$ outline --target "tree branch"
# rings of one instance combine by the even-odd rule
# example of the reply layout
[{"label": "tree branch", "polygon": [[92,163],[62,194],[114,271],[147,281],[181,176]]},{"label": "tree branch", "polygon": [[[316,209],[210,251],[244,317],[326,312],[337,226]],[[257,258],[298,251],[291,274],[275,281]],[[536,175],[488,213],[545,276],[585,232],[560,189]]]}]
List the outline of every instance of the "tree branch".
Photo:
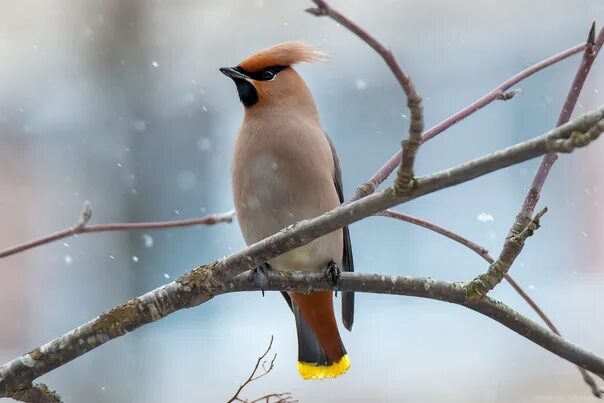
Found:
[{"label": "tree branch", "polygon": [[61,403],[63,402],[60,396],[54,391],[48,388],[48,386],[42,383],[33,383],[35,384],[25,385],[11,393],[8,397],[18,401],[30,403]]},{"label": "tree branch", "polygon": [[[543,69],[570,57],[584,50],[586,46],[585,42],[577,45],[541,61],[509,78],[468,106],[462,109],[440,123],[425,131],[422,135],[422,142],[428,141],[496,100],[506,100],[511,99],[516,92],[506,92],[513,86]],[[379,186],[400,164],[403,151],[399,150],[381,167],[375,172],[373,176],[355,190],[351,201],[357,200],[370,194],[374,193]]]},{"label": "tree branch", "polygon": [[[277,256],[304,245],[317,238],[396,205],[448,187],[456,185],[493,171],[542,155],[554,149],[555,140],[570,137],[573,131],[589,130],[597,122],[604,118],[604,106],[541,136],[473,160],[461,165],[417,179],[413,191],[403,195],[397,195],[391,188],[337,208],[316,218],[299,222],[269,237],[227,257],[191,271],[174,281],[120,305],[104,314],[56,339],[0,367],[0,397],[7,396],[40,376],[113,339],[122,336],[143,325],[160,319],[178,310],[196,306],[225,291],[224,286],[229,279]],[[579,349],[555,335],[539,327],[538,332],[533,328],[527,337],[554,352],[591,371],[604,375],[604,362],[592,354]],[[455,303],[466,302],[462,286],[439,283],[444,294],[439,297],[450,296]],[[483,307],[485,312],[496,312],[499,304],[486,299],[467,304],[470,308]],[[514,312],[510,327],[519,332],[527,329],[527,322]],[[428,290],[435,284],[433,280],[407,279],[408,284],[427,286],[428,295],[433,295]],[[345,281],[342,290],[357,291],[355,282],[348,288]],[[234,290],[234,282],[228,282],[227,289]],[[359,275],[363,279],[369,278]]]},{"label": "tree branch", "polygon": [[88,223],[92,215],[92,207],[90,201],[85,201],[82,213],[74,226],[59,231],[42,237],[37,239],[13,246],[0,251],[0,259],[12,255],[19,253],[32,248],[72,236],[89,233],[115,231],[142,230],[162,229],[198,225],[214,225],[218,223],[231,223],[235,215],[234,210],[228,212],[210,215],[196,218],[181,220],[152,222],[130,223],[117,223],[90,225]]},{"label": "tree branch", "polygon": [[526,240],[540,227],[540,218],[547,212],[547,208],[545,208],[533,218],[526,227],[520,228],[514,224],[511,228],[498,259],[489,266],[487,272],[478,276],[465,286],[466,292],[469,299],[478,299],[484,296],[503,280],[523,248]]},{"label": "tree branch", "polygon": [[[366,182],[357,188],[352,197],[351,201],[357,200],[374,192],[380,184],[387,178],[398,164],[399,168],[395,185],[395,190],[400,193],[409,190],[412,186],[414,158],[418,148],[425,141],[429,140],[448,128],[489,104],[495,100],[509,100],[521,90],[507,90],[522,80],[549,66],[573,55],[589,47],[590,39],[587,43],[583,43],[559,53],[532,66],[513,76],[473,103],[427,131],[420,136],[421,130],[411,130],[409,138],[411,142],[411,148],[403,142],[403,147],[392,157]],[[393,54],[359,26],[329,6],[323,1],[314,2],[319,7],[306,10],[316,16],[328,15],[337,22],[343,25],[374,49],[384,60],[405,92],[409,101],[409,93],[413,94],[418,101],[418,105],[421,109],[420,99],[412,85],[410,92],[404,83],[411,81],[403,79],[406,75],[394,58]],[[422,220],[399,213],[396,218],[432,229],[459,242],[461,241],[485,258],[490,264],[495,263],[486,250],[480,251],[480,247],[468,240],[464,239],[449,231]],[[527,303],[534,309],[554,333],[560,334],[553,323],[532,299],[512,277],[505,273],[504,277]],[[579,367],[585,381],[590,385],[594,394],[599,397],[599,390],[587,372]],[[422,116],[424,112],[420,111],[415,116]],[[385,216],[393,216],[386,211]],[[592,36],[595,31],[592,25]]]},{"label": "tree branch", "polygon": [[[178,280],[130,301],[53,341],[0,367],[0,396],[5,396],[13,390],[18,389],[21,382],[26,382],[72,359],[82,351],[91,349],[119,335],[181,309],[200,303],[222,293],[259,290],[258,286],[249,281],[249,275],[241,275],[226,281],[224,286],[216,285],[209,294],[205,288],[199,295],[200,288],[191,288],[191,283],[186,279],[192,275],[188,274]],[[382,294],[403,295],[419,297],[454,303],[471,309],[499,322],[510,329],[555,354],[604,378],[604,358],[583,349],[563,338],[552,333],[498,301],[485,297],[479,300],[467,299],[463,284],[423,278],[413,278],[375,274],[347,273],[341,275],[339,289],[343,291],[368,292]],[[282,274],[271,271],[268,275],[268,284],[263,285],[265,290],[285,290],[303,292],[311,290],[330,290],[332,286],[321,273],[304,273]],[[213,268],[220,262],[199,269],[209,276]],[[183,296],[192,293],[196,295]]]},{"label": "tree branch", "polygon": [[[392,218],[422,227],[442,235],[470,249],[487,261],[489,265],[493,264],[495,260],[490,255],[487,249],[460,235],[452,231],[423,219],[392,210],[386,210],[375,215]],[[512,287],[527,303],[532,308],[551,331],[559,336],[562,335],[550,319],[536,303],[513,278],[509,273],[505,273],[504,278]],[[594,396],[600,399],[604,392],[596,383],[586,370],[578,366],[577,367],[585,383],[589,386]]]},{"label": "tree branch", "polygon": [[[540,325],[521,315],[503,303],[487,297],[476,300],[471,300],[466,297],[465,289],[463,283],[454,283],[426,278],[412,278],[399,276],[357,273],[342,273],[339,290],[383,294],[412,296],[431,299],[458,304],[482,314],[502,324],[522,336],[555,354],[582,367],[587,369],[604,379],[604,358],[589,352],[561,337],[552,333]],[[330,290],[330,285],[321,273],[306,273],[298,272],[291,274],[283,274],[276,272],[270,272],[266,290],[287,290],[291,291]],[[241,291],[247,291],[258,288],[249,282],[245,276],[238,276],[225,284],[226,292]]]},{"label": "tree branch", "polygon": [[[377,213],[376,216],[382,216],[392,218],[419,226],[440,234],[472,250],[490,264],[494,263],[495,259],[490,255],[487,249],[464,237],[450,230],[421,218],[416,217],[393,210],[388,210]],[[520,286],[508,272],[504,277],[508,283],[512,286],[537,314],[541,318],[551,331],[559,335],[561,335],[553,323],[534,301]]]},{"label": "tree branch", "polygon": [[[422,100],[409,76],[400,66],[391,50],[386,48],[374,37],[358,25],[330,6],[323,0],[311,0],[318,6],[305,10],[316,16],[328,16],[345,27],[367,44],[381,57],[389,68],[406,95],[408,108],[411,116],[408,138],[401,143],[402,160],[396,163],[399,168],[394,186],[394,190],[398,193],[408,192],[413,186],[414,172],[413,168],[416,154],[422,143],[422,133],[424,126]],[[373,193],[374,189],[366,194]]]},{"label": "tree branch", "polygon": [[[252,401],[247,400],[240,397],[241,392],[246,386],[271,372],[274,368],[274,363],[278,354],[274,354],[267,367],[266,365],[267,361],[265,359],[272,347],[273,340],[273,336],[271,336],[269,344],[264,353],[259,356],[254,367],[252,372],[242,385],[237,390],[231,399],[226,402],[229,403],[237,402],[250,403],[259,402],[263,400],[267,403],[269,403],[271,398],[277,399],[275,403],[294,403],[296,401],[289,392],[281,393],[273,393],[265,395]],[[257,374],[257,373],[260,368],[262,362],[262,372]]]},{"label": "tree branch", "polygon": [[[557,121],[556,126],[560,126],[568,121],[576,105],[592,65],[604,42],[604,28],[602,28],[596,38],[596,27],[594,21],[589,32],[582,58]],[[549,153],[543,158],[536,173],[530,188],[512,226],[511,233],[531,224],[531,219],[547,177],[553,165],[558,157],[556,153]],[[470,283],[466,289],[472,294],[478,295],[485,292],[495,284],[489,280],[496,281],[497,277],[489,278],[489,273],[495,271],[496,262],[491,265],[487,274],[479,276]],[[556,140],[562,150],[571,142],[580,143],[584,141],[590,141],[590,138],[597,137],[604,127],[600,127],[604,122],[600,122],[585,134],[573,133],[569,139],[563,140]],[[593,395],[598,398],[602,398],[604,392],[585,369],[579,368],[584,381],[591,389]],[[507,255],[513,247],[509,236],[504,244],[501,256]],[[560,334],[553,324],[548,320],[548,324],[554,333]],[[511,262],[507,266],[506,271],[510,269]],[[527,294],[522,291],[518,290],[521,295]],[[498,262],[501,263],[501,257]]]},{"label": "tree branch", "polygon": [[[589,32],[586,46],[583,55],[582,60],[568,93],[557,122],[555,126],[559,126],[568,122],[575,107],[584,84],[592,65],[604,42],[604,27],[601,28],[596,39],[595,32],[595,21]],[[549,173],[553,165],[557,159],[557,154],[552,152],[546,155],[542,160],[536,172],[529,190],[526,196],[520,211],[516,218],[520,225],[529,221],[539,200],[542,188]]]}]

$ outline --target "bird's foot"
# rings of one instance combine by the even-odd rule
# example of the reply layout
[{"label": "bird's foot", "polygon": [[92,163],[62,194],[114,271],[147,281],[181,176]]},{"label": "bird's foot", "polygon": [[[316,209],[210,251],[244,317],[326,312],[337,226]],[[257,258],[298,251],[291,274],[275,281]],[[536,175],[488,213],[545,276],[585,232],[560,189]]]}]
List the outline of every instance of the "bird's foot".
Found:
[{"label": "bird's foot", "polygon": [[339,288],[339,284],[340,278],[342,271],[340,267],[334,262],[330,260],[325,271],[325,276],[328,282],[332,287],[335,291],[335,294],[337,298],[337,292]]},{"label": "bird's foot", "polygon": [[272,269],[268,263],[263,263],[251,271],[249,281],[261,289],[262,295],[263,297],[265,289],[268,285],[268,272]]}]

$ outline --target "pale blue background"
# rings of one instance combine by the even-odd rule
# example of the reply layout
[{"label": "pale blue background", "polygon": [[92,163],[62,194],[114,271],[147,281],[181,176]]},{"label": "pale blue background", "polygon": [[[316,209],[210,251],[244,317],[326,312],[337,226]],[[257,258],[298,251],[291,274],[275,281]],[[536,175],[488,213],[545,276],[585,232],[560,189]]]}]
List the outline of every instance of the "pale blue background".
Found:
[{"label": "pale blue background", "polygon": [[[330,63],[299,67],[315,96],[325,125],[340,154],[347,196],[395,151],[408,126],[402,93],[381,60],[364,44],[333,21],[304,14],[307,1],[30,1],[1,2],[0,32],[0,248],[71,225],[78,217],[84,199],[94,202],[93,223],[179,219],[232,209],[229,170],[231,148],[242,114],[233,84],[216,70],[276,42],[301,39],[321,46],[331,57]],[[275,391],[291,391],[302,402],[492,402],[587,401],[592,399],[575,368],[498,324],[463,308],[433,301],[372,295],[359,295],[355,329],[343,336],[352,361],[350,373],[332,382],[302,382],[297,375],[295,331],[291,314],[277,293],[224,295],[198,308],[176,314],[108,344],[41,378],[71,402],[225,402],[246,376],[273,334],[278,355],[274,372],[251,386],[244,396],[251,398]],[[426,124],[431,127],[525,67],[584,40],[593,18],[604,24],[604,4],[601,0],[531,1],[430,1],[333,1],[334,5],[390,46],[424,97]],[[190,268],[244,247],[236,224],[146,232],[92,234],[62,241],[0,261],[0,360],[4,362],[63,333],[119,303],[169,281]],[[542,203],[551,209],[512,271],[568,338],[604,355],[602,216],[600,200],[603,142],[559,160],[547,184]],[[445,168],[544,132],[553,126],[580,58],[575,57],[519,84],[523,92],[512,101],[495,103],[424,146],[418,157],[418,174]],[[382,218],[372,218],[351,227],[357,270],[465,281],[486,268],[484,262],[470,251],[426,230]],[[399,209],[457,230],[497,254],[538,163],[534,160],[406,204]],[[604,64],[600,59],[586,85],[579,107],[584,111],[604,103]],[[530,317],[536,317],[508,285],[498,287],[493,294]],[[493,222],[476,219],[482,211],[493,216]]]}]

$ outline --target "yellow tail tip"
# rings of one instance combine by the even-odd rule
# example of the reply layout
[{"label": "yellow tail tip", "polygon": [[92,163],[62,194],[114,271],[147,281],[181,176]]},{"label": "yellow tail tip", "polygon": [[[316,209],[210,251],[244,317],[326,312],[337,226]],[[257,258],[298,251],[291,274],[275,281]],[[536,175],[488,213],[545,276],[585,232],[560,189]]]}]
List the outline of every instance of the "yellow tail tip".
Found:
[{"label": "yellow tail tip", "polygon": [[324,366],[306,362],[298,361],[298,371],[303,379],[316,379],[335,378],[345,373],[350,367],[350,360],[348,355],[344,355],[339,361],[328,366]]}]

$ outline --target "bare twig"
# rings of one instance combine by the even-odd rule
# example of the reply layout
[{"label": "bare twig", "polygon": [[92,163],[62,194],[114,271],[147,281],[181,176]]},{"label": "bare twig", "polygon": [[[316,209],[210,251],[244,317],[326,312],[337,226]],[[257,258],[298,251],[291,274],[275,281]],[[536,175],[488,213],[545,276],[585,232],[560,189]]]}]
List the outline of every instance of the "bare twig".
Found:
[{"label": "bare twig", "polygon": [[[568,93],[557,122],[555,126],[559,126],[569,121],[571,115],[575,107],[584,84],[592,65],[604,42],[604,27],[601,28],[596,39],[595,32],[595,22],[589,31],[588,38],[582,60]],[[521,224],[528,222],[536,207],[545,181],[553,165],[557,159],[556,153],[548,153],[542,160],[534,176],[531,186],[523,203],[521,210],[516,219]]]},{"label": "bare twig", "polygon": [[[569,121],[592,65],[600,50],[604,43],[604,27],[601,28],[596,38],[596,27],[594,22],[591,26],[585,46],[582,59],[572,83],[557,121],[556,126],[559,126]],[[547,177],[553,165],[557,159],[557,154],[553,153],[549,153],[542,160],[536,172],[531,185],[520,210],[516,217],[515,222],[520,226],[528,222],[535,209],[540,197],[541,192]],[[579,368],[584,381],[591,389],[593,395],[598,398],[604,397],[604,390],[598,386],[593,378],[584,369]],[[559,334],[556,329],[552,331]],[[598,128],[592,128],[594,132]]]},{"label": "bare twig", "polygon": [[87,225],[92,215],[92,207],[90,201],[85,201],[83,210],[77,223],[71,227],[42,237],[37,239],[13,246],[0,251],[0,258],[2,258],[19,253],[32,248],[72,236],[89,233],[115,231],[144,230],[164,229],[197,225],[213,225],[219,223],[231,223],[235,215],[234,210],[224,213],[214,214],[202,217],[182,220],[152,222],[132,223],[113,223],[107,224]]},{"label": "bare twig", "polygon": [[266,403],[270,403],[270,399],[277,399],[272,403],[298,403],[299,401],[293,397],[292,393],[287,392],[283,393],[275,393],[266,395],[253,400],[248,403],[259,403],[263,402]]},{"label": "bare twig", "polygon": [[[506,100],[511,98],[516,91],[511,94],[505,92],[521,81],[542,70],[584,50],[586,46],[586,43],[581,43],[537,63],[520,72],[506,80],[470,105],[462,109],[440,123],[425,131],[422,135],[422,142],[426,142],[435,137],[452,126],[463,120],[496,100]],[[357,200],[374,192],[379,186],[400,164],[403,151],[399,150],[381,167],[375,172],[373,176],[355,190],[351,201]]]},{"label": "bare twig", "polygon": [[[341,206],[316,218],[299,222],[234,254],[191,271],[172,282],[122,304],[70,332],[7,363],[0,367],[0,397],[6,396],[40,376],[86,353],[115,338],[120,337],[146,324],[160,319],[178,310],[199,305],[226,291],[234,291],[236,283],[233,277],[322,236],[391,207],[439,190],[462,183],[485,174],[548,153],[552,139],[568,138],[574,130],[587,130],[604,117],[604,106],[538,137],[467,162],[461,165],[417,179],[413,192],[401,196],[389,189]],[[433,298],[462,304],[491,317],[547,349],[595,373],[604,374],[604,359],[575,346],[499,303],[487,298],[474,302],[467,300],[462,285],[423,279],[392,278],[387,276],[343,273],[341,289],[346,291],[389,292]],[[266,289],[299,290],[308,290],[310,285],[315,289],[332,289],[333,285],[327,284],[322,272],[319,277],[312,275],[292,278]],[[250,291],[249,276],[243,276]]]},{"label": "bare twig", "polygon": [[367,44],[381,57],[389,68],[403,90],[406,96],[411,118],[409,131],[407,139],[402,142],[401,152],[403,157],[400,163],[396,181],[393,188],[398,192],[408,192],[413,186],[414,172],[413,168],[416,154],[422,143],[422,133],[424,126],[422,100],[409,76],[400,66],[391,50],[386,48],[374,37],[355,23],[330,6],[323,0],[311,0],[318,6],[305,10],[316,16],[328,16],[345,27]]},{"label": "bare twig", "polygon": [[[271,335],[270,341],[268,346],[264,353],[258,357],[258,358],[252,372],[242,385],[237,390],[231,399],[227,401],[227,403],[238,402],[248,403],[249,401],[240,397],[241,392],[246,386],[268,374],[273,370],[275,361],[277,356],[275,353],[270,361],[265,360],[272,347],[273,340],[273,336]],[[263,400],[268,403],[273,398],[278,399],[276,403],[283,402],[294,402],[291,393],[285,392],[287,393],[276,393],[268,394],[252,401],[250,403],[258,402]],[[258,372],[260,368],[262,372]],[[267,362],[269,366],[266,366]]]},{"label": "bare twig", "polygon": [[[375,215],[388,217],[414,224],[438,233],[469,248],[490,264],[492,264],[495,260],[489,253],[487,249],[464,237],[452,231],[421,218],[416,217],[393,210],[386,210]],[[552,332],[560,335],[559,331],[550,319],[536,303],[522,288],[509,273],[504,276],[506,280],[537,314]]]},{"label": "bare twig", "polygon": [[[386,210],[375,215],[378,215],[393,218],[420,226],[440,234],[467,247],[476,253],[484,259],[491,265],[495,262],[494,258],[489,254],[487,249],[454,232],[423,219],[392,210]],[[560,336],[562,335],[551,320],[539,306],[524,290],[509,273],[505,273],[504,278],[512,287],[527,303],[532,308],[551,331]],[[604,392],[596,383],[586,370],[578,366],[577,367],[585,383],[590,387],[594,396],[600,398]]]},{"label": "bare twig", "polygon": [[515,225],[512,227],[503,247],[498,259],[490,265],[486,273],[481,274],[465,286],[468,298],[473,299],[478,299],[483,297],[497,285],[505,276],[522,250],[527,238],[533,235],[534,231],[540,227],[540,218],[547,212],[547,208],[544,208],[531,220],[527,226],[523,228],[519,228]]}]

